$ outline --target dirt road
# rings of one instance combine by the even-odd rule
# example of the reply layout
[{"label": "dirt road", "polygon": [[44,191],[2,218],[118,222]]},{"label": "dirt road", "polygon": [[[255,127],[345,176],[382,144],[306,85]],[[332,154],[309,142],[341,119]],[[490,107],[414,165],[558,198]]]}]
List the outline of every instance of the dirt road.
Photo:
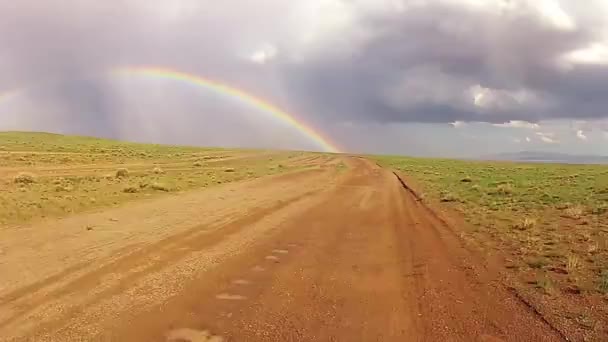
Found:
[{"label": "dirt road", "polygon": [[394,174],[360,158],[345,158],[348,169],[323,168],[276,176],[132,204],[125,207],[0,231],[0,340],[31,341],[365,341],[559,341],[563,338],[505,287],[477,254],[464,249],[453,230],[447,227],[401,186]]}]

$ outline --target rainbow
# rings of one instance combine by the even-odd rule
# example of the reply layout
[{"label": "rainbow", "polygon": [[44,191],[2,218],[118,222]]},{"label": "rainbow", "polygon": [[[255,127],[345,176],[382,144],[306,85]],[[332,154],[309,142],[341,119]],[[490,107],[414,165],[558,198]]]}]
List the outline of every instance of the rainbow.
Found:
[{"label": "rainbow", "polygon": [[229,96],[272,116],[274,118],[296,129],[325,151],[339,153],[340,149],[335,144],[331,142],[315,129],[293,115],[263,99],[237,88],[221,82],[182,72],[166,68],[150,66],[131,66],[112,69],[111,74],[118,75],[128,75],[145,76],[179,81],[215,92],[222,95]]}]

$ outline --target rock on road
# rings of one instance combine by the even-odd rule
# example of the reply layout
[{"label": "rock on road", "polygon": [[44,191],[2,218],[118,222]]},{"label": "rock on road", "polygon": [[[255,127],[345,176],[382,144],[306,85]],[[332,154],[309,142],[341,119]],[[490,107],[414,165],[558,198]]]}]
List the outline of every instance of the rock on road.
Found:
[{"label": "rock on road", "polygon": [[478,256],[464,248],[456,234],[403,188],[394,174],[362,158],[343,157],[348,169],[323,167],[138,202],[122,207],[0,231],[0,341],[8,341],[324,341],[561,341],[561,337],[487,270]]}]

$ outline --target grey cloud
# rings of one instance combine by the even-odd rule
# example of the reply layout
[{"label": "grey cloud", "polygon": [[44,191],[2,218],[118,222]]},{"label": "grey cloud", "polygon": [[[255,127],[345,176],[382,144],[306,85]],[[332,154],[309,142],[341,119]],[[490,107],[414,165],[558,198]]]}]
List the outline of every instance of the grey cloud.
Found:
[{"label": "grey cloud", "polygon": [[[577,66],[567,72],[559,68],[557,61],[564,53],[581,48],[596,38],[594,28],[583,26],[571,31],[551,27],[541,21],[539,17],[524,11],[491,15],[486,15],[460,6],[445,4],[427,4],[405,12],[385,13],[381,16],[364,17],[359,23],[369,31],[372,38],[359,46],[358,50],[338,58],[333,55],[325,60],[322,55],[315,55],[309,63],[284,64],[286,82],[294,94],[305,94],[301,105],[310,106],[309,111],[343,119],[356,119],[386,122],[432,122],[475,121],[499,123],[514,120],[536,121],[557,118],[594,118],[608,116],[604,109],[608,103],[607,97],[602,94],[608,85],[608,66]],[[492,89],[494,95],[493,106],[482,108],[473,105],[472,95],[466,90],[476,85]],[[412,85],[401,90],[402,101],[387,101],[385,91],[392,88],[395,93],[403,83]],[[524,91],[534,95],[536,101],[532,103],[521,103],[510,93]],[[425,68],[435,70],[433,74],[418,72]]]}]

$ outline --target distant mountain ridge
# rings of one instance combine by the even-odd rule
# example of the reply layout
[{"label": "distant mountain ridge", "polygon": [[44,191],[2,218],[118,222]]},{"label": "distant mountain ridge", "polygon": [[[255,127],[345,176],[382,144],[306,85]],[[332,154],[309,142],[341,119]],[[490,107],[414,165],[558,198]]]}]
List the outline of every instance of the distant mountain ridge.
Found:
[{"label": "distant mountain ridge", "polygon": [[608,164],[608,156],[594,155],[575,155],[563,153],[536,151],[520,151],[522,152],[508,153],[503,153],[484,156],[480,159],[488,160],[509,161],[532,162],[557,163],[580,164]]}]

